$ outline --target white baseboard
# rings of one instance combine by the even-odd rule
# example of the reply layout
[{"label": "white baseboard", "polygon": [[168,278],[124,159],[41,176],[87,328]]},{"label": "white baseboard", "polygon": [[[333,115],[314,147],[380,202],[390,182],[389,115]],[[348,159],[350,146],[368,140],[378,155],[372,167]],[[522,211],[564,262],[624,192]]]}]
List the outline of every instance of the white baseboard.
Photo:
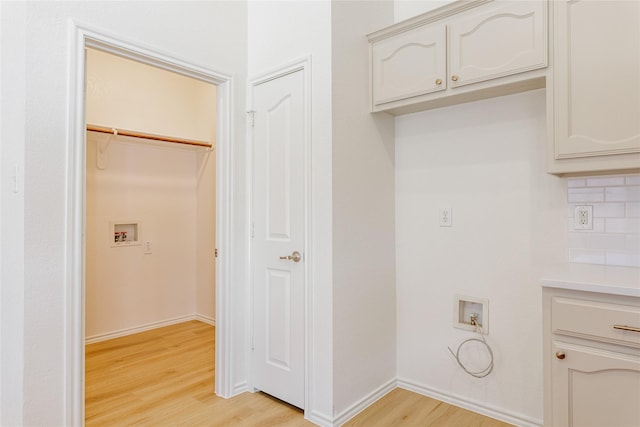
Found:
[{"label": "white baseboard", "polygon": [[125,336],[163,327],[185,322],[195,320],[201,321],[215,326],[215,320],[209,317],[197,314],[190,315],[187,315],[150,323],[139,326],[133,327],[91,336],[85,338],[85,345],[95,343]]},{"label": "white baseboard", "polygon": [[212,326],[215,326],[216,324],[215,319],[212,317],[199,314],[196,313],[194,316],[194,320],[197,320],[208,324]]},{"label": "white baseboard", "polygon": [[245,381],[241,381],[243,382],[236,383],[233,387],[232,391],[232,395],[229,397],[233,397],[240,394],[245,392],[250,391],[248,383]]},{"label": "white baseboard", "polygon": [[465,409],[520,427],[539,427],[543,425],[543,421],[519,414],[507,412],[499,408],[493,407],[477,401],[473,401],[457,395],[452,394],[404,379],[399,378],[397,382],[398,387],[430,397],[447,403]]},{"label": "white baseboard", "polygon": [[334,418],[333,426],[341,426],[384,396],[397,387],[397,380],[394,378],[373,391],[369,394],[345,410],[341,412],[338,416]]},{"label": "white baseboard", "polygon": [[321,427],[334,427],[334,423],[331,417],[317,411],[312,411],[309,413],[305,412],[305,419]]}]

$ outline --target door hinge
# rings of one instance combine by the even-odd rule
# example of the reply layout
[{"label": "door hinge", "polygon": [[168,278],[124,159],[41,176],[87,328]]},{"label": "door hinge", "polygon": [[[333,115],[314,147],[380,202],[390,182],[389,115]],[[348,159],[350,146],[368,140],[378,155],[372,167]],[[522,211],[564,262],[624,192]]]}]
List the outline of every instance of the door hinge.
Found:
[{"label": "door hinge", "polygon": [[256,112],[255,110],[251,110],[246,113],[249,115],[249,123],[251,127],[255,127],[255,116]]},{"label": "door hinge", "polygon": [[219,249],[215,248],[214,253],[215,258],[218,258],[218,250]]},{"label": "door hinge", "polygon": [[250,231],[250,237],[253,238],[255,237],[255,225],[252,221]]},{"label": "door hinge", "polygon": [[254,336],[252,333],[251,340],[251,350],[253,351],[255,350],[254,341]]}]

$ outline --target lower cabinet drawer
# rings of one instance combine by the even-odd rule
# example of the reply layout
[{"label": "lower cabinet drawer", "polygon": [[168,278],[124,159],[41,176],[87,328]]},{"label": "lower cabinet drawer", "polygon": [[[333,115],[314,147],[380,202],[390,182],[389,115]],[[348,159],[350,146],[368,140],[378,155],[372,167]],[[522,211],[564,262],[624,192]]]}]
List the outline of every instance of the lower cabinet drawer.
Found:
[{"label": "lower cabinet drawer", "polygon": [[560,297],[553,297],[551,308],[551,324],[553,333],[580,337],[584,336],[616,344],[629,345],[640,348],[640,306],[634,306]]}]

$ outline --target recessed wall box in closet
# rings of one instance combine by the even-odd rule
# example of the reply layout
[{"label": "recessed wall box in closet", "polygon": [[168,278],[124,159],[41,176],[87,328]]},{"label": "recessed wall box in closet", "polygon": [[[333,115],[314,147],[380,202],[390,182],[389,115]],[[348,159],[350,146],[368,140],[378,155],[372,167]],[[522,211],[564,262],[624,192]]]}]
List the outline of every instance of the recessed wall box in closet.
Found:
[{"label": "recessed wall box in closet", "polygon": [[549,172],[559,174],[600,172],[630,170],[640,171],[640,1],[570,1],[560,0],[551,2],[553,41],[553,66],[547,81],[548,146]]},{"label": "recessed wall box in closet", "polygon": [[370,46],[371,108],[373,112],[384,111],[394,114],[401,114],[544,87],[544,79],[548,56],[547,47],[547,1],[507,2],[479,0],[470,2],[460,1],[436,10],[396,24],[369,35]]}]

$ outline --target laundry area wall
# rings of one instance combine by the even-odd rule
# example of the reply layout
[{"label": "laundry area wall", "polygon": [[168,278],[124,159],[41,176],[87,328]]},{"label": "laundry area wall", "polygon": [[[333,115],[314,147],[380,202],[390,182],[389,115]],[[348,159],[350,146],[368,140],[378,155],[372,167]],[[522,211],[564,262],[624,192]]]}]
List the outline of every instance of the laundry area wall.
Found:
[{"label": "laundry area wall", "polygon": [[[215,151],[203,148],[93,132],[87,132],[86,209],[86,244],[85,305],[87,342],[93,342],[176,322],[196,318],[211,323],[215,323]],[[203,141],[215,145],[216,94],[214,85],[92,49],[87,49],[87,103],[86,120],[88,124]],[[137,236],[128,235],[131,244],[115,245],[113,224],[137,224]]]}]

